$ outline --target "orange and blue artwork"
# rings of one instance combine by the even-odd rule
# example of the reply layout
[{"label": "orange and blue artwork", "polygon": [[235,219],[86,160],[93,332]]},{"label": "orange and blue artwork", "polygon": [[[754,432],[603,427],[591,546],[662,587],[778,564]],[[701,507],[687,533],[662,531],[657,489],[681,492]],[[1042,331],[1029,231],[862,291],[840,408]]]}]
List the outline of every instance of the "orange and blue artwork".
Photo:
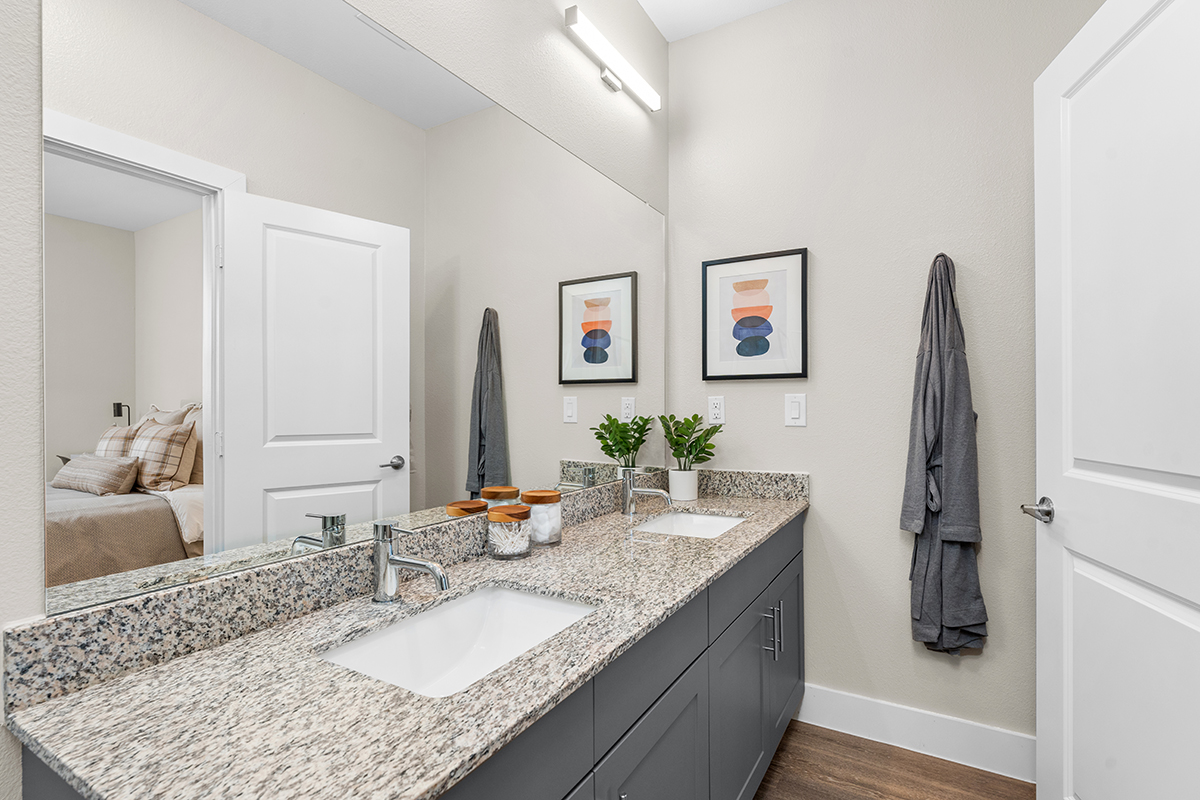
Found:
[{"label": "orange and blue artwork", "polygon": [[610,334],[612,324],[611,296],[603,296],[584,300],[584,312],[582,325],[583,335],[581,343],[584,361],[589,364],[603,364],[608,361],[612,338]]},{"label": "orange and blue artwork", "polygon": [[787,273],[781,270],[767,272],[721,277],[720,282],[722,329],[720,349],[722,359],[729,361],[772,361],[785,357],[786,337],[778,332],[786,331],[787,301]]}]

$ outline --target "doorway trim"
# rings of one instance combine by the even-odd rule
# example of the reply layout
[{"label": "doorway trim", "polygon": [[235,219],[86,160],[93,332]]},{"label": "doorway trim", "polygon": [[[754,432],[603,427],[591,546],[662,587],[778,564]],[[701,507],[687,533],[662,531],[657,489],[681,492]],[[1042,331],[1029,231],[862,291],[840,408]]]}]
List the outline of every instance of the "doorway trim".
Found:
[{"label": "doorway trim", "polygon": [[202,410],[203,442],[206,455],[204,470],[204,501],[205,505],[204,544],[206,554],[223,550],[223,420],[220,379],[222,372],[221,319],[222,309],[221,294],[224,239],[223,219],[225,192],[246,192],[246,178],[243,174],[50,109],[43,109],[43,153],[50,153],[181,189],[201,196],[203,224],[203,321]]}]

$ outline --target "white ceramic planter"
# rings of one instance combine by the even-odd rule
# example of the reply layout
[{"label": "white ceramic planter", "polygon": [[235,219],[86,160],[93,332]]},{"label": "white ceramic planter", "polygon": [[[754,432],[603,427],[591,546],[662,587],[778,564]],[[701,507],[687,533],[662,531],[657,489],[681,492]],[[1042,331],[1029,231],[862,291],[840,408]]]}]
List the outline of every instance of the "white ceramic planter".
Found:
[{"label": "white ceramic planter", "polygon": [[669,483],[671,499],[678,502],[696,500],[698,496],[698,473],[694,470],[685,471],[672,469],[669,472]]}]

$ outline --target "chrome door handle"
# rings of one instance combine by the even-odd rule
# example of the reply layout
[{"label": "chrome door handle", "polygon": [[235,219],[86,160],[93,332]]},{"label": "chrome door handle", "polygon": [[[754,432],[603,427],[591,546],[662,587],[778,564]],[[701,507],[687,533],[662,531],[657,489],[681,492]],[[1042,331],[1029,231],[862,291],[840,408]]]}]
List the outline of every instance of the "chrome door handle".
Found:
[{"label": "chrome door handle", "polygon": [[761,614],[762,618],[772,619],[772,634],[770,646],[763,646],[763,650],[770,651],[773,655],[773,660],[778,661],[782,648],[782,603],[778,606],[773,606],[769,614],[765,613]]},{"label": "chrome door handle", "polygon": [[406,461],[402,456],[396,455],[387,463],[379,465],[382,468],[390,467],[396,470],[402,469],[405,465]]},{"label": "chrome door handle", "polygon": [[1053,521],[1055,513],[1054,505],[1050,498],[1042,496],[1036,505],[1024,504],[1020,507],[1022,512],[1033,517],[1039,521],[1045,523],[1049,523]]},{"label": "chrome door handle", "polygon": [[778,621],[779,629],[776,638],[780,655],[784,652],[783,627],[783,600],[781,599],[778,604]]}]

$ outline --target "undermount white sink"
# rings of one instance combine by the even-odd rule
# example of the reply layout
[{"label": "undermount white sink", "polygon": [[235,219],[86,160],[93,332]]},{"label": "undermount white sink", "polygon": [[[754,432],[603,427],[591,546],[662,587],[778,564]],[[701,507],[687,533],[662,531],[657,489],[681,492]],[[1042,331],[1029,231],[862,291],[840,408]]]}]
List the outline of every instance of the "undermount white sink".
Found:
[{"label": "undermount white sink", "polygon": [[583,603],[499,587],[484,587],[324,653],[323,659],[428,697],[445,697],[462,690],[594,611],[595,607]]},{"label": "undermount white sink", "polygon": [[685,512],[672,512],[652,519],[636,527],[635,531],[710,539],[718,537],[742,522],[745,518],[723,515],[701,514]]}]

